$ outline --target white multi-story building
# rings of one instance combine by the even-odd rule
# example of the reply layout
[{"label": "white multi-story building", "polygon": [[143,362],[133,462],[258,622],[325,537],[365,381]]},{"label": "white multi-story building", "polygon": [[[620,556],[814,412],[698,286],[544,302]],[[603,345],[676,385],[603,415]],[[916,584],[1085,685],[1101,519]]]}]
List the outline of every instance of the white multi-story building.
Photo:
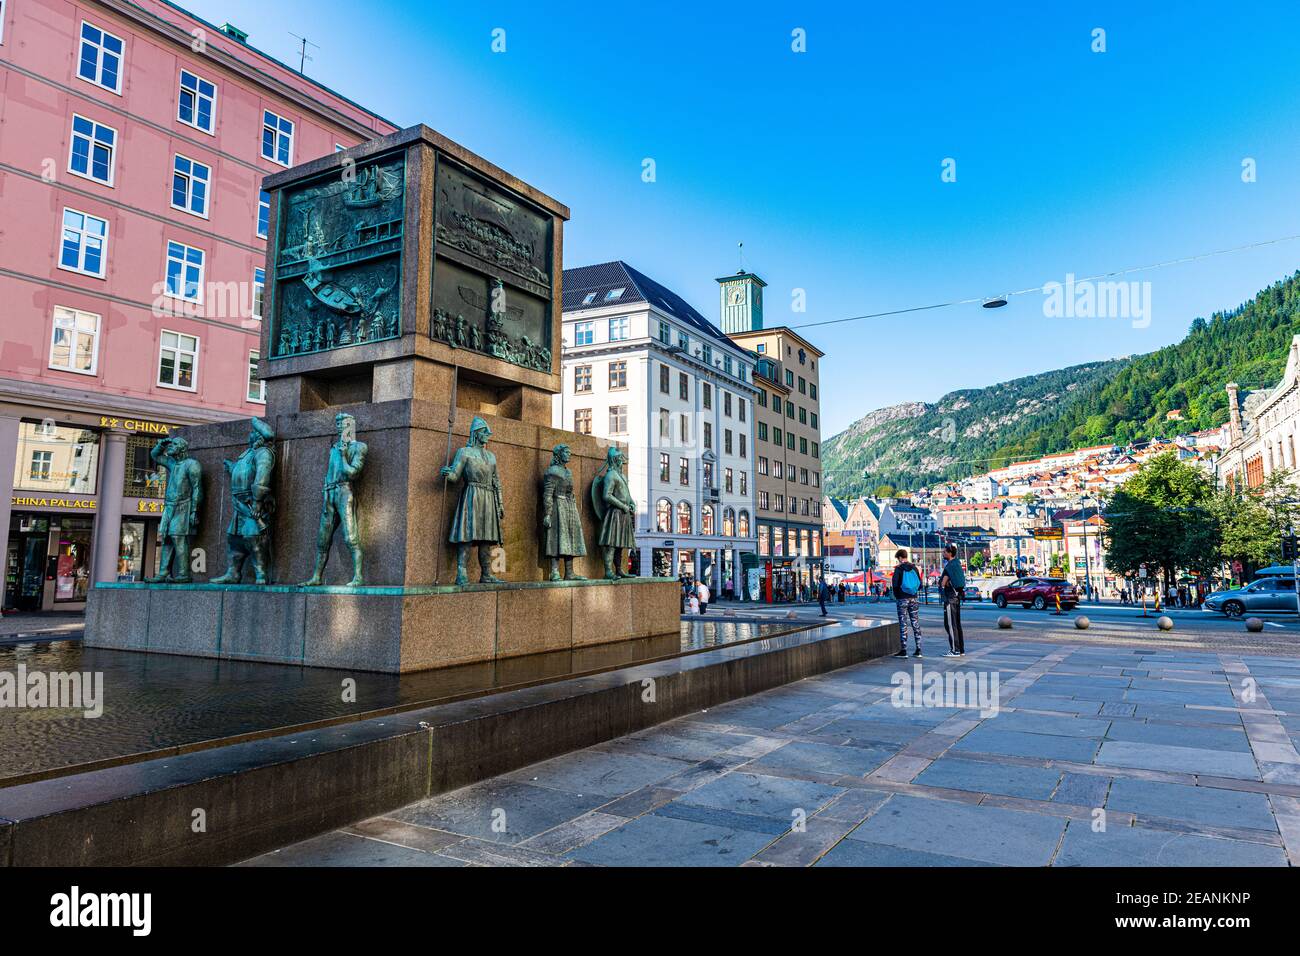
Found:
[{"label": "white multi-story building", "polygon": [[1292,472],[1300,466],[1300,335],[1294,335],[1281,382],[1273,390],[1251,392],[1243,395],[1235,382],[1225,385],[1229,398],[1228,444],[1214,463],[1219,483],[1240,488],[1257,488],[1274,472]]},{"label": "white multi-story building", "polygon": [[563,389],[553,400],[553,426],[623,442],[628,448],[628,481],[637,505],[635,570],[644,575],[673,577],[685,573],[708,583],[715,593],[742,593],[744,554],[756,554],[754,467],[754,408],[753,359],[682,298],[620,260],[563,271]]}]

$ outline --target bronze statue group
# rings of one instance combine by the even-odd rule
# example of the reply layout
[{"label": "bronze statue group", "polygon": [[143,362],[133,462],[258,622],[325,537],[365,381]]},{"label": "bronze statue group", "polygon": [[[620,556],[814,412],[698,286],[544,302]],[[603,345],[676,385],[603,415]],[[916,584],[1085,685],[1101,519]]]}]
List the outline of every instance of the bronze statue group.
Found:
[{"label": "bronze statue group", "polygon": [[[271,483],[276,460],[273,428],[261,418],[253,418],[247,448],[235,461],[225,460],[233,510],[227,530],[227,570],[210,584],[240,584],[250,563],[255,585],[270,585],[270,522],[276,506]],[[486,446],[492,430],[480,416],[471,422],[469,440],[439,472],[446,481],[463,485],[449,527],[448,540],[457,546],[455,586],[468,585],[467,563],[471,547],[477,547],[481,584],[504,583],[491,570],[491,550],[502,543],[502,522],[505,517],[496,457]],[[352,576],[344,587],[361,588],[363,552],[353,484],[365,467],[367,446],[356,440],[355,417],[341,412],[335,418],[337,437],[331,446],[324,478],[315,567],[305,587],[322,586],[332,541],[340,530],[352,560]],[[202,494],[202,470],[182,436],[168,436],[154,446],[150,458],[168,473],[159,534],[162,539],[159,572],[149,583],[192,583],[189,555],[192,536],[198,531]],[[570,446],[556,445],[542,484],[542,554],[551,560],[550,581],[585,580],[573,571],[573,560],[588,553],[570,468]],[[613,446],[591,486],[591,502],[601,524],[598,540],[607,580],[636,577],[624,570],[626,552],[634,548],[635,507],[624,471],[625,455]]]}]

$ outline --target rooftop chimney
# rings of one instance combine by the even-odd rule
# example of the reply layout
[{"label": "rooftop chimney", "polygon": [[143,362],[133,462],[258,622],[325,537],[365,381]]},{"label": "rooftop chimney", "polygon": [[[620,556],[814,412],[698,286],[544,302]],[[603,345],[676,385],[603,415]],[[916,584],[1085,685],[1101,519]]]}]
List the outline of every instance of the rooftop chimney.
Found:
[{"label": "rooftop chimney", "polygon": [[1239,398],[1239,385],[1234,382],[1229,382],[1225,387],[1228,395],[1229,415],[1229,440],[1233,443],[1240,441],[1242,436],[1242,428]]}]

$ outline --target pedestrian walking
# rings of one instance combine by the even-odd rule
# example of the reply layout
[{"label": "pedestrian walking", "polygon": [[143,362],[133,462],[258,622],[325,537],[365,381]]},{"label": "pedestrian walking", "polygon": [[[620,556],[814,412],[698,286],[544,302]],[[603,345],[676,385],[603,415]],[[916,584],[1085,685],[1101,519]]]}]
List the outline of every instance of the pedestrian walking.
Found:
[{"label": "pedestrian walking", "polygon": [[917,568],[908,558],[908,552],[904,549],[899,549],[895,554],[896,563],[891,581],[892,594],[895,600],[900,629],[900,650],[894,657],[907,657],[907,635],[910,627],[914,642],[914,657],[922,657],[918,595],[921,589],[921,577]]},{"label": "pedestrian walking", "polygon": [[820,608],[820,616],[827,616],[826,603],[829,597],[829,587],[823,575],[820,579],[819,584],[817,589],[818,601]]},{"label": "pedestrian walking", "polygon": [[699,604],[699,613],[702,615],[706,613],[708,604],[711,596],[709,588],[702,579],[696,587],[695,591]]},{"label": "pedestrian walking", "polygon": [[961,603],[966,583],[964,571],[958,558],[956,545],[948,545],[944,552],[948,561],[944,564],[940,583],[942,592],[945,631],[947,632],[949,643],[948,657],[964,657],[964,636],[961,620]]}]

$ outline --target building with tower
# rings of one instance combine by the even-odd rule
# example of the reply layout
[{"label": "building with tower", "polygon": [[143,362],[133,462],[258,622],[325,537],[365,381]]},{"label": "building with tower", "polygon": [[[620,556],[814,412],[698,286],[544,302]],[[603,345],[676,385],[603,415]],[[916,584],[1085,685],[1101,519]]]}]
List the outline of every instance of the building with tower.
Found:
[{"label": "building with tower", "polygon": [[763,310],[763,280],[749,271],[718,278],[723,331],[753,360],[756,394],[754,454],[757,551],[764,593],[774,597],[800,583],[811,584],[820,573],[823,557],[819,363],[825,353],[787,326],[766,327]]}]

